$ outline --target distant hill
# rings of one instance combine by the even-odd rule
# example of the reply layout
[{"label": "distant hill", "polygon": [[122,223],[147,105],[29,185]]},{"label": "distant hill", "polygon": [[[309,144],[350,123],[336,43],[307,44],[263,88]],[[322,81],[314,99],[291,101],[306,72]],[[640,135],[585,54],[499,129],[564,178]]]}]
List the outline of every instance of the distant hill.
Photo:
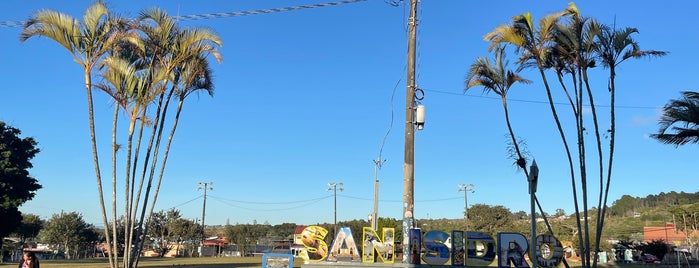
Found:
[{"label": "distant hill", "polygon": [[668,193],[662,192],[656,195],[649,195],[645,197],[633,197],[629,195],[624,195],[619,199],[613,202],[607,211],[609,216],[632,216],[641,211],[653,210],[656,208],[668,208],[674,206],[690,205],[692,204],[699,203],[699,192],[692,193],[678,192],[672,191]]}]

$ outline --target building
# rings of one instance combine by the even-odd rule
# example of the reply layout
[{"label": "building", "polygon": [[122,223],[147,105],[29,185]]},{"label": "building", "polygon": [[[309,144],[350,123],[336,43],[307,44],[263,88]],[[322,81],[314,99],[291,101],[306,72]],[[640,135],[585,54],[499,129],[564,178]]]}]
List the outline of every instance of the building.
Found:
[{"label": "building", "polygon": [[649,242],[661,240],[673,245],[678,246],[687,244],[687,234],[682,231],[677,229],[674,223],[667,223],[663,226],[645,226],[643,234],[644,234],[644,242]]}]

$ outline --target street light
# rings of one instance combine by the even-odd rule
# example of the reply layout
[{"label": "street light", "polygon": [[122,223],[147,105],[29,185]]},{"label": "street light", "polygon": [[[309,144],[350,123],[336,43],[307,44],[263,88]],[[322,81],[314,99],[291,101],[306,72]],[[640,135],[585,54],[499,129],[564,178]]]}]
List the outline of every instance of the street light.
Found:
[{"label": "street light", "polygon": [[329,189],[328,187],[327,191],[331,191],[331,189],[334,193],[334,232],[333,236],[337,234],[337,194],[338,186],[340,191],[343,191],[343,183],[341,182],[330,182],[332,183],[328,183]]},{"label": "street light", "polygon": [[470,193],[475,193],[475,192],[474,188],[473,190],[474,184],[458,184],[459,189],[458,190],[459,192],[463,191],[464,192],[465,210],[464,214],[465,218],[465,225],[467,232],[468,230],[468,202],[467,195],[470,191]]}]

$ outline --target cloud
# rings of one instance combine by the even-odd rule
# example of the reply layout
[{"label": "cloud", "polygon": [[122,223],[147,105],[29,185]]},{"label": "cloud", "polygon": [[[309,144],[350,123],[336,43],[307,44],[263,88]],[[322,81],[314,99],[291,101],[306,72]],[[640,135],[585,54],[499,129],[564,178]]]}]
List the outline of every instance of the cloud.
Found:
[{"label": "cloud", "polygon": [[662,114],[662,109],[655,109],[655,114],[646,116],[638,115],[633,116],[631,119],[631,124],[634,126],[641,126],[656,125]]}]

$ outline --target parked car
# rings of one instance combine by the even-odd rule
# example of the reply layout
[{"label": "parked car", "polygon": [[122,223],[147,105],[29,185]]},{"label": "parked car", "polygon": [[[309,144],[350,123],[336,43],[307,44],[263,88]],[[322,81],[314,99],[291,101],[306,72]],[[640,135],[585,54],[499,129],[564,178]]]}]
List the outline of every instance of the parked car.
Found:
[{"label": "parked car", "polygon": [[646,263],[654,263],[659,262],[659,259],[655,256],[651,254],[644,253],[641,257],[641,260]]}]

